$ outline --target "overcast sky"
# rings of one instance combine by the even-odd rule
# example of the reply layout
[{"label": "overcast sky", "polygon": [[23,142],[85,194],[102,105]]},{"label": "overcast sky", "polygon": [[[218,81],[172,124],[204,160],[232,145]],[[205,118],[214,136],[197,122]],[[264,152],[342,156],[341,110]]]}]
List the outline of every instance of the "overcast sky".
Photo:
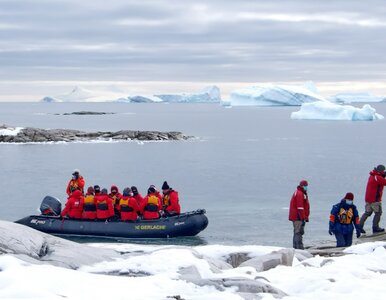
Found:
[{"label": "overcast sky", "polygon": [[240,83],[288,83],[312,80],[323,90],[330,92],[341,90],[355,90],[366,89],[370,92],[386,94],[386,6],[384,1],[340,0],[313,1],[309,0],[262,1],[256,0],[208,0],[204,1],[178,0],[102,0],[0,0],[0,99],[19,99],[22,94],[37,97],[67,91],[74,85],[96,85],[100,82],[111,85],[134,87],[137,80],[143,89],[162,89],[181,86],[185,88],[215,84],[232,89]]}]

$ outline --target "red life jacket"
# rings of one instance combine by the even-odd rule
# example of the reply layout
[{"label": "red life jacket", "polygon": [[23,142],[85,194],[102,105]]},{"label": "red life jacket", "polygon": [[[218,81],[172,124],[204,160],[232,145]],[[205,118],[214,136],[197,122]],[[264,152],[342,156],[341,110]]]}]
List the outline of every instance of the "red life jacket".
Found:
[{"label": "red life jacket", "polygon": [[94,198],[95,199],[96,209],[96,214],[98,219],[106,219],[110,217],[114,216],[114,209],[112,204],[112,200],[107,194],[105,195],[101,194],[97,194]]},{"label": "red life jacket", "polygon": [[160,218],[160,216],[159,212],[161,209],[160,199],[153,193],[146,196],[143,202],[141,211],[144,219],[156,219]]},{"label": "red life jacket", "polygon": [[123,220],[129,220],[133,221],[137,220],[139,209],[138,205],[136,201],[133,197],[126,196],[122,196],[122,197],[119,201],[118,209],[120,213],[120,218]]},{"label": "red life jacket", "polygon": [[86,195],[84,199],[84,209],[83,218],[88,219],[95,219],[96,217],[96,207],[95,202],[94,195]]}]

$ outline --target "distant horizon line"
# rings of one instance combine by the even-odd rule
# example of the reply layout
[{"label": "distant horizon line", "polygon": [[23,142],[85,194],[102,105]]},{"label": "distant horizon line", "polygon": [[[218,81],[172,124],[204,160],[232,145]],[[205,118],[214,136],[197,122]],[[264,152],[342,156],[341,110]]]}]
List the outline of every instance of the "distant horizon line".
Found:
[{"label": "distant horizon line", "polygon": [[386,82],[378,81],[315,81],[311,80],[303,81],[298,80],[288,81],[267,81],[263,82],[247,81],[164,81],[147,81],[143,80],[137,81],[107,80],[0,80],[0,102],[40,102],[44,97],[49,96],[53,97],[69,93],[73,89],[78,86],[82,88],[94,90],[115,89],[117,93],[126,93],[129,95],[146,95],[163,94],[194,93],[212,85],[219,87],[222,99],[227,99],[232,91],[254,85],[292,85],[301,86],[309,82],[313,82],[321,95],[325,97],[332,96],[339,93],[368,93],[374,96],[386,96]]}]

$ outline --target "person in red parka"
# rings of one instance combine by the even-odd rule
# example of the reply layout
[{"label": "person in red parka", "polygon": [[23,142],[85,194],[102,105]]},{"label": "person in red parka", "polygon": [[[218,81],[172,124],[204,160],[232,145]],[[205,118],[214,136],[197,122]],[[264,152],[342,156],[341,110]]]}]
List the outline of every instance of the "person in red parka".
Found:
[{"label": "person in red parka", "polygon": [[166,216],[180,215],[180,206],[179,201],[178,192],[173,190],[168,184],[165,180],[162,186],[163,197],[162,200],[163,209],[165,213]]},{"label": "person in red parka", "polygon": [[298,249],[304,249],[303,240],[304,231],[305,223],[309,221],[310,208],[307,191],[308,187],[308,183],[306,180],[302,180],[297,187],[296,191],[294,192],[290,202],[289,215],[289,220],[293,222],[293,228],[294,232],[293,239],[293,248]]},{"label": "person in red parka", "polygon": [[149,187],[147,196],[145,197],[141,207],[140,208],[141,214],[142,212],[143,219],[156,219],[160,218],[160,213],[159,213],[162,209],[161,201],[160,200],[154,187],[150,186],[152,187]]},{"label": "person in red parka", "polygon": [[105,219],[103,220],[109,219],[109,218],[114,216],[114,210],[112,202],[112,199],[109,197],[107,189],[103,188],[105,189],[102,189],[100,194],[96,194],[94,198],[95,199],[97,220],[98,219]]},{"label": "person in red parka", "polygon": [[374,215],[372,227],[373,233],[384,232],[385,230],[384,228],[380,228],[379,225],[382,213],[382,201],[383,189],[386,184],[385,175],[386,177],[385,169],[385,165],[379,165],[371,171],[368,181],[366,189],[365,200],[365,211],[360,220],[361,233],[366,233],[363,228],[366,220],[374,211]]},{"label": "person in red parka", "polygon": [[118,212],[119,210],[121,220],[126,221],[136,221],[138,217],[139,209],[136,199],[132,197],[133,195],[131,189],[127,187],[123,190],[123,194],[119,201],[119,202],[117,206]]},{"label": "person in red parka", "polygon": [[69,196],[76,190],[80,190],[82,193],[83,195],[84,191],[84,187],[85,183],[84,178],[80,175],[80,171],[77,169],[76,168],[72,174],[72,177],[67,186],[66,192]]},{"label": "person in red parka", "polygon": [[133,194],[133,198],[135,198],[139,207],[141,207],[144,200],[144,199],[140,193],[139,193],[137,188],[136,186],[132,186],[131,189]]},{"label": "person in red parka", "polygon": [[82,192],[79,190],[75,190],[68,199],[64,209],[63,210],[60,215],[62,217],[67,216],[71,218],[77,219],[81,219],[83,214],[84,199],[83,196]]},{"label": "person in red parka", "polygon": [[112,200],[113,205],[115,214],[118,218],[119,217],[119,213],[118,208],[119,201],[122,197],[122,196],[121,192],[120,194],[118,188],[116,185],[112,185],[110,189],[110,193],[109,196]]}]

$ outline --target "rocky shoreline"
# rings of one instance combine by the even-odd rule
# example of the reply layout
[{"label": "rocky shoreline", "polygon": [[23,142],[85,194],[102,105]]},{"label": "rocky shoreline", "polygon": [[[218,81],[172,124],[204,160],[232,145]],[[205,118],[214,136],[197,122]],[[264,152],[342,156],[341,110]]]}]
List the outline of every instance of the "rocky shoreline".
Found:
[{"label": "rocky shoreline", "polygon": [[[109,131],[87,132],[78,130],[64,129],[44,129],[27,127],[19,130],[16,134],[0,135],[0,143],[33,143],[56,142],[76,142],[99,141],[170,141],[187,140],[192,138],[192,136],[188,136],[180,132],[141,131],[127,130],[122,130],[114,132]],[[0,129],[17,130],[4,125],[2,125]]]}]

